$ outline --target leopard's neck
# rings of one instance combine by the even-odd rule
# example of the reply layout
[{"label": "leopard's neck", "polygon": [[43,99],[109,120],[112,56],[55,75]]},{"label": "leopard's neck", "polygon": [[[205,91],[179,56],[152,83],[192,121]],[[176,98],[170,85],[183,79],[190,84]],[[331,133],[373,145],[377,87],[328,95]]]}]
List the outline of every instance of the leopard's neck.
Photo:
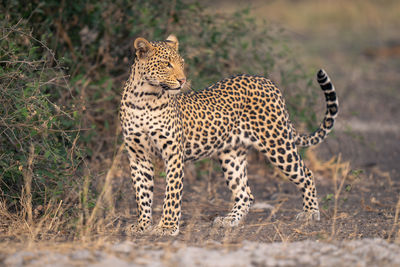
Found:
[{"label": "leopard's neck", "polygon": [[136,60],[132,67],[130,76],[126,83],[124,88],[123,99],[126,103],[130,104],[131,108],[134,107],[141,110],[146,109],[152,110],[157,109],[161,106],[165,106],[170,101],[170,97],[168,93],[163,89],[159,86],[151,85],[146,78],[145,71]]}]

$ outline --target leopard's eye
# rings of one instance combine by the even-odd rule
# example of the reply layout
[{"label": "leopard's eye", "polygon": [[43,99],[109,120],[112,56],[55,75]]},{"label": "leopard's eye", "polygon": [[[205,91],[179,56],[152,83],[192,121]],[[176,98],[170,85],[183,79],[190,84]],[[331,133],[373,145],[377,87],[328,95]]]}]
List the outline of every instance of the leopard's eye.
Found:
[{"label": "leopard's eye", "polygon": [[172,68],[172,66],[170,62],[167,62],[167,66],[168,68]]}]

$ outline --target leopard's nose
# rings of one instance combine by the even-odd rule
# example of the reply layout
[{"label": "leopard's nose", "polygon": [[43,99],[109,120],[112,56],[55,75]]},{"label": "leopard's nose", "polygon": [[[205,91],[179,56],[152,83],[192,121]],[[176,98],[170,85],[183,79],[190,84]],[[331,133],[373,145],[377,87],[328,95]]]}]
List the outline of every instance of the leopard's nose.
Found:
[{"label": "leopard's nose", "polygon": [[184,78],[182,79],[177,79],[181,86],[186,82],[186,79]]}]

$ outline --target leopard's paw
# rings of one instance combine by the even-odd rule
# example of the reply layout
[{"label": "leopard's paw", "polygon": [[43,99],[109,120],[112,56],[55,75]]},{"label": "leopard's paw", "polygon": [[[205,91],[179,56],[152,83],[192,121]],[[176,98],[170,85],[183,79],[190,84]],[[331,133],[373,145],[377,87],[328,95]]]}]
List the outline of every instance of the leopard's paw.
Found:
[{"label": "leopard's paw", "polygon": [[137,234],[141,234],[150,232],[152,228],[151,226],[151,222],[145,222],[147,223],[143,223],[133,224],[129,225],[126,229],[126,233],[129,235]]},{"label": "leopard's paw", "polygon": [[301,212],[296,216],[296,220],[303,221],[319,221],[320,219],[320,214],[319,210],[314,210],[310,211],[305,211]]},{"label": "leopard's paw", "polygon": [[159,224],[152,229],[151,233],[155,235],[164,236],[177,236],[179,233],[179,226],[167,227],[161,224]]},{"label": "leopard's paw", "polygon": [[239,222],[240,221],[230,216],[225,216],[227,217],[216,217],[214,221],[214,225],[224,227],[234,227],[238,226]]}]

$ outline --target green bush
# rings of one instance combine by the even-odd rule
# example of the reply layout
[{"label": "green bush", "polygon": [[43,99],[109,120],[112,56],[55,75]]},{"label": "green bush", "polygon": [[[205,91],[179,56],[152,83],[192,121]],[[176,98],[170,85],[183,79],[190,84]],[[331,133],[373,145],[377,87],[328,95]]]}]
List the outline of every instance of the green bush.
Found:
[{"label": "green bush", "polygon": [[34,203],[42,203],[47,197],[63,197],[64,192],[71,184],[81,160],[86,154],[76,146],[80,133],[79,127],[80,115],[72,106],[61,106],[60,99],[72,97],[68,92],[69,84],[53,55],[40,41],[34,39],[29,32],[19,28],[10,28],[3,25],[2,32],[0,36],[0,81],[1,85],[0,104],[0,121],[1,147],[0,162],[2,183],[1,188],[1,194],[8,199],[8,205],[14,207],[19,204],[22,185],[27,176],[32,176],[31,190]]},{"label": "green bush", "polygon": [[[105,162],[112,158],[118,138],[118,109],[123,82],[127,79],[132,56],[133,39],[140,36],[153,40],[161,40],[171,33],[176,34],[180,41],[181,53],[187,64],[188,78],[192,80],[193,88],[200,89],[228,75],[247,73],[267,76],[271,72],[282,88],[286,88],[285,93],[293,121],[300,119],[307,124],[314,125],[314,116],[309,107],[314,98],[309,88],[309,79],[289,50],[279,30],[265,23],[258,25],[246,9],[231,15],[212,14],[196,2],[176,1],[81,0],[75,1],[41,0],[33,1],[9,0],[6,6],[0,6],[0,81],[1,85],[0,106],[0,155],[1,195],[10,205],[17,208],[28,170],[32,171],[32,205],[44,204],[53,198],[64,198],[72,191],[80,190],[89,168],[100,177],[109,166]],[[92,197],[96,195],[98,189],[92,180]]]}]

